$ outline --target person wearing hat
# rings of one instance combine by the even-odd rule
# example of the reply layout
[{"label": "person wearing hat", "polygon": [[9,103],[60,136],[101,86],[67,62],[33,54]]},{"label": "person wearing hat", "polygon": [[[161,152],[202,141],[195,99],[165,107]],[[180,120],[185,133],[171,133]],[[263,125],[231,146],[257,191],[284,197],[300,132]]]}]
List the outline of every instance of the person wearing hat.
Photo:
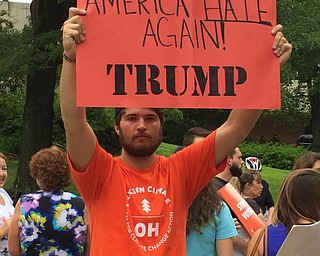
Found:
[{"label": "person wearing hat", "polygon": [[[231,112],[226,122],[219,128],[204,139],[169,157],[158,156],[154,153],[162,141],[162,128],[164,119],[157,109],[136,107],[124,108],[117,112],[114,124],[114,128],[122,148],[120,157],[114,157],[100,146],[92,128],[87,121],[84,107],[76,107],[76,45],[85,44],[85,34],[91,33],[85,29],[80,16],[86,15],[86,11],[78,8],[69,8],[69,18],[63,25],[63,37],[64,57],[60,80],[60,98],[62,117],[66,131],[67,149],[70,169],[77,187],[85,202],[90,214],[91,254],[95,256],[104,255],[155,255],[178,256],[186,255],[186,225],[188,208],[195,197],[210,180],[224,168],[226,158],[229,152],[243,141],[251,131],[263,110],[248,110],[238,109]],[[274,36],[273,51],[283,65],[289,57],[292,48],[281,32],[282,26],[278,25],[271,31]]]},{"label": "person wearing hat", "polygon": [[[261,209],[263,214],[267,214],[265,213],[272,207],[274,207],[274,201],[271,193],[270,190],[269,184],[263,179],[262,178],[261,182],[263,186],[262,192],[261,192],[260,196],[254,199],[257,202]],[[259,172],[262,172],[262,165],[260,160],[256,157],[246,157],[244,162],[247,169],[250,169],[255,170]]]}]

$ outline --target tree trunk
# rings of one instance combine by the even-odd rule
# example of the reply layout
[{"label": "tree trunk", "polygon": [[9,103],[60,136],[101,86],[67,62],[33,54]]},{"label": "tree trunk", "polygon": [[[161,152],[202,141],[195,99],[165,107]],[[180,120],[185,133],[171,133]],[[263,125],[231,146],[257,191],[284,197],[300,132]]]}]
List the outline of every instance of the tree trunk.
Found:
[{"label": "tree trunk", "polygon": [[[31,156],[39,150],[45,147],[50,147],[52,143],[53,117],[53,109],[54,91],[57,75],[57,67],[60,60],[53,60],[48,64],[41,63],[35,57],[29,62],[33,69],[27,79],[26,99],[23,118],[23,131],[19,165],[13,186],[10,192],[15,201],[24,193],[28,193],[37,189],[36,183],[29,174],[29,163]],[[34,40],[36,43],[30,47],[33,47],[34,56],[39,56],[39,52],[46,55],[47,48],[36,40],[38,36],[44,33],[60,29],[65,19],[67,18],[69,6],[75,6],[75,1],[65,1],[61,3],[57,0],[33,0],[30,7]]]},{"label": "tree trunk", "polygon": [[310,101],[312,113],[312,127],[313,139],[312,150],[318,152],[320,152],[320,92],[318,89],[318,91],[311,95],[310,97]]},{"label": "tree trunk", "polygon": [[54,85],[56,78],[56,67],[36,72],[32,75],[28,76],[26,99],[24,111],[22,143],[21,147],[19,167],[18,166],[17,175],[13,187],[16,199],[20,198],[21,194],[36,190],[37,186],[35,182],[29,174],[29,162],[33,154],[42,148],[51,146],[52,142],[53,116]]}]

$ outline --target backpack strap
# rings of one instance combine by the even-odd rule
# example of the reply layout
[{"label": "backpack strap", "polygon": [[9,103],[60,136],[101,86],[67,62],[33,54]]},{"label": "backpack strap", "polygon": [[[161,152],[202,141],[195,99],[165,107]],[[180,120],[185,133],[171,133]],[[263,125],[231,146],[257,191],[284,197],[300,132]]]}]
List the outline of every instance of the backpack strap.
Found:
[{"label": "backpack strap", "polygon": [[267,225],[266,230],[264,237],[264,250],[262,251],[264,251],[263,255],[266,256],[268,256],[268,227]]},{"label": "backpack strap", "polygon": [[261,240],[263,235],[264,235],[266,227],[262,227],[256,241],[252,250],[250,254],[250,256],[255,256],[259,246]]}]

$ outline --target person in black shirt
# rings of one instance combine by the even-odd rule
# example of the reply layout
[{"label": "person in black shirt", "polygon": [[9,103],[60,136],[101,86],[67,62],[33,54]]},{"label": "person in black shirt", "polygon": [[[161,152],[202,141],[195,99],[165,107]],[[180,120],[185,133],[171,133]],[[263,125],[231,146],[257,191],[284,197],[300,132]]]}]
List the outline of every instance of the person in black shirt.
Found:
[{"label": "person in black shirt", "polygon": [[242,167],[243,163],[242,154],[239,148],[237,147],[231,152],[230,152],[227,158],[227,163],[225,168],[222,172],[215,176],[214,181],[216,186],[218,190],[228,183],[231,179],[233,177],[240,177],[242,173]]},{"label": "person in black shirt", "polygon": [[[257,202],[261,209],[263,214],[265,214],[267,210],[274,206],[274,201],[272,197],[272,195],[270,191],[269,185],[266,181],[262,179],[261,182],[263,186],[263,189],[260,196],[254,199]],[[246,157],[244,163],[245,161],[245,167],[248,169],[257,170],[255,171],[261,172],[262,170],[262,165],[260,161],[257,157]]]}]

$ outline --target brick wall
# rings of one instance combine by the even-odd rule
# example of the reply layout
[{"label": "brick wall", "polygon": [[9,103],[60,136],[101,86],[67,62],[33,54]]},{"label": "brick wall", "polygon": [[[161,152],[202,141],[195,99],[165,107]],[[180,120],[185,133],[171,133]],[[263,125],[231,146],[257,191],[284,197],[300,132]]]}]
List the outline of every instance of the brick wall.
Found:
[{"label": "brick wall", "polygon": [[249,138],[255,140],[259,140],[260,136],[262,135],[264,136],[266,141],[270,141],[274,134],[278,134],[277,135],[278,138],[281,143],[291,144],[295,142],[301,134],[304,134],[305,128],[301,125],[298,124],[294,126],[286,125],[278,125],[274,123],[272,119],[260,119],[248,137]]}]

